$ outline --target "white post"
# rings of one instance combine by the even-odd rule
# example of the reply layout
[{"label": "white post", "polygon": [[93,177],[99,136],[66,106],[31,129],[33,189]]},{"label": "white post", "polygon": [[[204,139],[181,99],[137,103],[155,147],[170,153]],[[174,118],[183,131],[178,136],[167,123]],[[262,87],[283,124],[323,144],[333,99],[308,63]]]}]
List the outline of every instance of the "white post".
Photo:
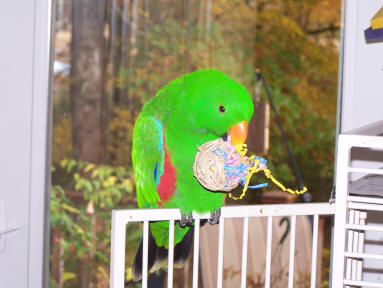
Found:
[{"label": "white post", "polygon": [[111,261],[110,284],[110,288],[123,288],[125,283],[124,284],[125,270],[125,252],[126,230],[126,223],[117,215],[118,211],[112,211],[111,251]]},{"label": "white post", "polygon": [[174,228],[175,222],[174,220],[170,220],[169,223],[169,231],[168,258],[168,288],[172,288],[173,286],[173,269],[174,251],[174,232],[175,226]]},{"label": "white post", "polygon": [[246,287],[247,277],[247,263],[248,243],[248,228],[249,218],[247,217],[244,218],[243,227],[243,238],[242,255],[242,259],[241,278],[241,288],[245,288]]},{"label": "white post", "polygon": [[267,235],[266,254],[266,263],[265,282],[265,288],[270,288],[270,284],[271,268],[271,258],[272,238],[272,220],[273,220],[272,216],[268,216],[267,227]]},{"label": "white post", "polygon": [[296,224],[296,215],[292,215],[291,218],[291,223],[290,242],[289,262],[289,273],[288,284],[288,288],[293,288],[294,280],[294,270],[295,250],[295,244]]},{"label": "white post", "polygon": [[199,241],[200,223],[200,219],[195,219],[194,232],[194,237],[193,264],[193,288],[198,288],[198,281],[199,253]]},{"label": "white post", "polygon": [[[352,230],[348,230],[347,235],[348,233],[347,242],[347,252],[352,252],[353,242],[353,235],[354,235]],[[346,275],[345,279],[351,280],[351,276],[352,260],[351,258],[347,258],[346,261]],[[354,224],[354,218],[355,210],[349,210],[348,213],[348,224]],[[346,288],[349,288],[349,286],[346,286]]]},{"label": "white post", "polygon": [[[358,253],[358,248],[359,232],[357,231],[352,231],[353,235],[352,252]],[[352,259],[352,267],[351,272],[352,270],[351,276],[351,280],[357,280],[357,264],[358,260],[354,259]],[[355,225],[359,225],[360,211],[356,210],[355,209],[354,218],[354,223]]]},{"label": "white post", "polygon": [[[364,252],[364,238],[365,234],[364,232],[360,232],[359,235],[358,247],[358,251],[357,252],[361,254]],[[362,268],[363,260],[359,260],[358,262],[357,271],[357,280],[360,281],[362,280]],[[365,222],[367,217],[367,213],[365,212],[361,212],[360,215],[360,225],[365,225]]]},{"label": "white post", "polygon": [[149,221],[144,221],[143,232],[143,247],[142,274],[142,288],[147,288],[148,268],[148,251],[149,231]]},{"label": "white post", "polygon": [[226,218],[222,218],[220,219],[219,228],[219,237],[218,256],[217,276],[217,288],[221,288],[222,287],[223,267],[223,255],[224,235],[224,219]]},{"label": "white post", "polygon": [[350,159],[350,146],[347,140],[348,135],[339,135],[338,146],[337,168],[336,191],[336,208],[335,217],[333,250],[333,266],[334,270],[332,274],[332,287],[337,288],[343,287],[344,273],[344,264],[345,260],[344,258],[345,242],[346,216],[347,206],[348,170]]},{"label": "white post", "polygon": [[311,280],[311,288],[315,288],[316,284],[316,274],[317,256],[318,236],[319,219],[319,215],[314,215],[313,231],[312,248],[312,253]]}]

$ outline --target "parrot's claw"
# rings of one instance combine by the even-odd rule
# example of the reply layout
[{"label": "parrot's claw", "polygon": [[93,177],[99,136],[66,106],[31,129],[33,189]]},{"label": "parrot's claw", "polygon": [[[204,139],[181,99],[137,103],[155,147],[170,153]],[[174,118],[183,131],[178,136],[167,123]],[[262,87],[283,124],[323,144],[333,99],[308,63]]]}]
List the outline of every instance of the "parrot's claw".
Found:
[{"label": "parrot's claw", "polygon": [[209,224],[214,225],[219,223],[219,221],[221,213],[221,208],[219,208],[219,209],[215,211],[210,213],[210,218],[208,220]]},{"label": "parrot's claw", "polygon": [[182,227],[191,226],[193,222],[193,220],[192,213],[188,214],[188,215],[181,213],[181,218],[179,222],[179,225]]}]

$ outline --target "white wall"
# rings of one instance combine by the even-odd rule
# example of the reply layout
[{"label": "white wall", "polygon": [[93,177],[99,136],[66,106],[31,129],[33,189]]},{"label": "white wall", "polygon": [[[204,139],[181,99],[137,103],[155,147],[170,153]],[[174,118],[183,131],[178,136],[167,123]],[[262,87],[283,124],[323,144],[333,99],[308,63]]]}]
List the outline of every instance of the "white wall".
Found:
[{"label": "white wall", "polygon": [[364,30],[370,27],[370,20],[383,5],[383,1],[379,0],[348,0],[346,3],[346,13],[344,55],[343,85],[342,102],[341,125],[342,133],[383,119],[383,42],[370,44],[366,44],[364,37]]}]

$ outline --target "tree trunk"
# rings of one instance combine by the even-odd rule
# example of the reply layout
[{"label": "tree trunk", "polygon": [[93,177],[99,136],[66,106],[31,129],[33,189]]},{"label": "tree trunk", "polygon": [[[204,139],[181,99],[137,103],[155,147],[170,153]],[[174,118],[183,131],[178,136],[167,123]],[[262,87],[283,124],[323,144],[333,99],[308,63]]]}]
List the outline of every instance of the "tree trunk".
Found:
[{"label": "tree trunk", "polygon": [[[106,147],[106,126],[107,104],[104,91],[104,36],[105,6],[105,0],[73,0],[72,23],[71,64],[71,104],[73,139],[73,158],[77,160],[86,161],[99,164],[104,162]],[[93,259],[89,259],[86,263],[79,262],[79,280],[81,287],[86,288],[93,287],[93,282],[95,278],[95,263]]]},{"label": "tree trunk", "polygon": [[123,85],[121,82],[123,75],[122,71],[126,68],[126,50],[128,46],[127,40],[129,28],[129,16],[130,0],[124,0],[114,4],[113,2],[114,7],[112,12],[115,30],[113,36],[112,45],[114,46],[111,52],[112,58],[112,65],[113,101],[113,105],[120,105],[127,94],[125,85],[125,80]]},{"label": "tree trunk", "polygon": [[103,34],[104,26],[105,0],[77,0],[73,2],[73,10],[72,43],[71,50],[72,54],[71,61],[71,102],[73,137],[73,157],[77,160],[87,161],[95,163],[100,163],[103,161],[105,137],[104,136],[106,104],[103,91],[104,74],[103,63],[104,38]]}]

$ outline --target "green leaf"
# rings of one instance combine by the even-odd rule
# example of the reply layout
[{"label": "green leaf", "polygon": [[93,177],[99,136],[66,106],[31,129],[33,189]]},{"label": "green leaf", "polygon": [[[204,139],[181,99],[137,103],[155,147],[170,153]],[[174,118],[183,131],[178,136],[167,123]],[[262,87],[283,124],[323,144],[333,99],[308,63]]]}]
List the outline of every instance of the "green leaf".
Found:
[{"label": "green leaf", "polygon": [[83,179],[79,179],[77,183],[75,185],[75,189],[76,191],[80,190],[83,186],[83,181],[84,183]]},{"label": "green leaf", "polygon": [[67,167],[67,171],[68,173],[71,172],[72,168],[76,165],[76,161],[72,159],[71,159],[68,164]]},{"label": "green leaf", "polygon": [[89,192],[91,192],[93,189],[92,185],[90,181],[84,180],[83,183],[84,188]]},{"label": "green leaf", "polygon": [[93,184],[96,190],[98,190],[100,187],[101,183],[99,181],[95,180],[94,182],[93,180]]}]

